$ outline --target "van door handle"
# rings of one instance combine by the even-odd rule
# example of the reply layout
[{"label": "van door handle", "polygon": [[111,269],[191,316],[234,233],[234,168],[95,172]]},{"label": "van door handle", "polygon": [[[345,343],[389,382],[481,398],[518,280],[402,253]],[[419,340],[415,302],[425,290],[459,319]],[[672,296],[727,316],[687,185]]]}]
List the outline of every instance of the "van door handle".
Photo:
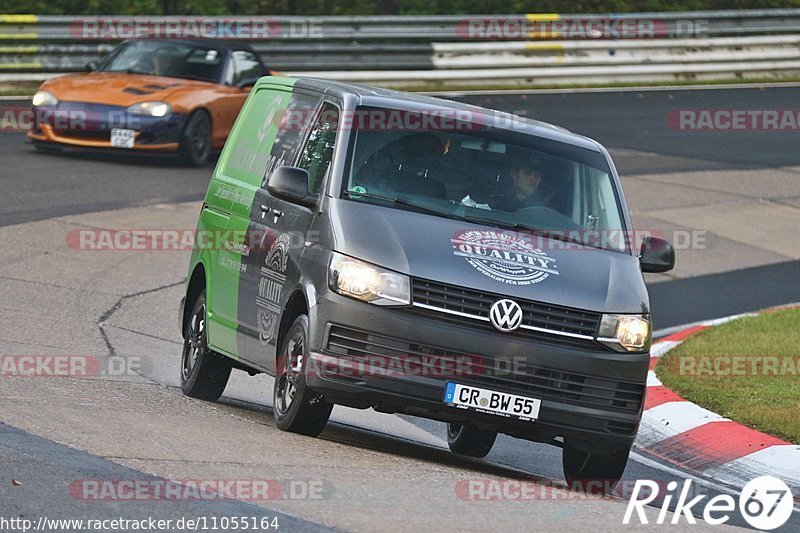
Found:
[{"label": "van door handle", "polygon": [[272,209],[272,214],[275,218],[276,219],[282,216],[283,214],[283,212],[275,209]]},{"label": "van door handle", "polygon": [[263,219],[268,212],[270,211],[270,207],[266,205],[262,204],[261,205],[260,207],[261,211],[261,218]]}]

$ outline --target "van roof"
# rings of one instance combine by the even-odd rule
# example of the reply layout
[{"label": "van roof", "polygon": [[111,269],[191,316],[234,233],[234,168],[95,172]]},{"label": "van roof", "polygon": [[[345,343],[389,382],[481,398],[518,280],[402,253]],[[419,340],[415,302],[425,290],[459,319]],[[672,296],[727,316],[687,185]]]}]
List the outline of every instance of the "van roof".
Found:
[{"label": "van roof", "polygon": [[511,125],[521,133],[528,133],[579,146],[595,151],[600,151],[600,145],[594,140],[549,123],[528,118],[509,113],[442,98],[375,87],[359,84],[307,77],[298,77],[295,86],[299,88],[303,87],[322,92],[341,99],[348,95],[357,97],[360,105],[379,107],[400,107],[411,111],[447,108],[458,111],[464,111],[475,115],[479,115],[491,125],[506,129]]}]

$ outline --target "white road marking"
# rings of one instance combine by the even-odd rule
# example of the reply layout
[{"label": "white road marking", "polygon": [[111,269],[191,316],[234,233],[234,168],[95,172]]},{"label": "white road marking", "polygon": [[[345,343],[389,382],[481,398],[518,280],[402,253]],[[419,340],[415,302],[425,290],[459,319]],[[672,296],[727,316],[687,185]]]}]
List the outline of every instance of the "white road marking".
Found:
[{"label": "white road marking", "polygon": [[650,370],[647,375],[647,387],[659,386],[663,385],[662,384],[656,375],[654,371]]},{"label": "white road marking", "polygon": [[640,446],[646,448],[671,437],[711,422],[726,421],[730,420],[688,401],[667,402],[644,412],[636,442]]},{"label": "white road marking", "polygon": [[660,357],[667,352],[672,349],[678,346],[683,341],[664,341],[653,344],[651,348],[651,357]]},{"label": "white road marking", "polygon": [[779,478],[786,482],[797,495],[800,488],[800,446],[788,444],[786,445],[778,445],[759,450],[743,457],[729,462],[708,471],[708,475],[716,479],[735,484],[743,483],[766,473]]}]

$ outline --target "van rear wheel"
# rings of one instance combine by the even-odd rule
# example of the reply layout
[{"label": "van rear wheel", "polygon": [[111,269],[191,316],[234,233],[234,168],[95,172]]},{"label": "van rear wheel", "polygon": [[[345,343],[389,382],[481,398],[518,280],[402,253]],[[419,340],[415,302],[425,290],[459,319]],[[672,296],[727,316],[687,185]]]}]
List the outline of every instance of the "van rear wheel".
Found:
[{"label": "van rear wheel", "polygon": [[180,379],[182,392],[188,396],[209,401],[217,401],[222,394],[227,384],[232,368],[231,362],[228,358],[213,351],[208,347],[206,321],[207,317],[206,294],[204,289],[194,302],[192,313],[185,327]]},{"label": "van rear wheel", "polygon": [[562,462],[564,475],[567,483],[571,488],[592,494],[605,495],[612,492],[622,477],[628,460],[630,449],[625,449],[609,454],[601,454],[583,451],[565,443],[562,453]]},{"label": "van rear wheel", "polygon": [[309,318],[304,314],[297,317],[287,332],[277,359],[275,381],[273,395],[273,409],[277,427],[282,430],[315,437],[320,434],[327,423],[333,407],[323,396],[306,387],[305,373],[309,352]]},{"label": "van rear wheel", "polygon": [[485,457],[491,450],[497,437],[497,433],[493,431],[479,429],[471,426],[458,424],[447,423],[447,439],[449,448],[455,453],[467,456],[481,458]]}]

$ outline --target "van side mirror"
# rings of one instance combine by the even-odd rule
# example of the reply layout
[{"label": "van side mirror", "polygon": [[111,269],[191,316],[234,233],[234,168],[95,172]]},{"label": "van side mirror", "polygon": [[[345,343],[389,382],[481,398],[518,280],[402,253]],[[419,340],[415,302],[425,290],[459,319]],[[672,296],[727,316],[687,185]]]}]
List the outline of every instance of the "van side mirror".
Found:
[{"label": "van side mirror", "polygon": [[289,202],[310,208],[316,205],[319,195],[315,193],[310,192],[308,187],[309,175],[305,169],[287,166],[283,166],[275,169],[269,178],[267,186],[268,192],[273,196]]},{"label": "van side mirror", "polygon": [[675,265],[675,252],[673,247],[667,240],[651,236],[647,236],[643,241],[639,259],[642,271],[646,273],[660,273],[669,271],[673,269]]}]

